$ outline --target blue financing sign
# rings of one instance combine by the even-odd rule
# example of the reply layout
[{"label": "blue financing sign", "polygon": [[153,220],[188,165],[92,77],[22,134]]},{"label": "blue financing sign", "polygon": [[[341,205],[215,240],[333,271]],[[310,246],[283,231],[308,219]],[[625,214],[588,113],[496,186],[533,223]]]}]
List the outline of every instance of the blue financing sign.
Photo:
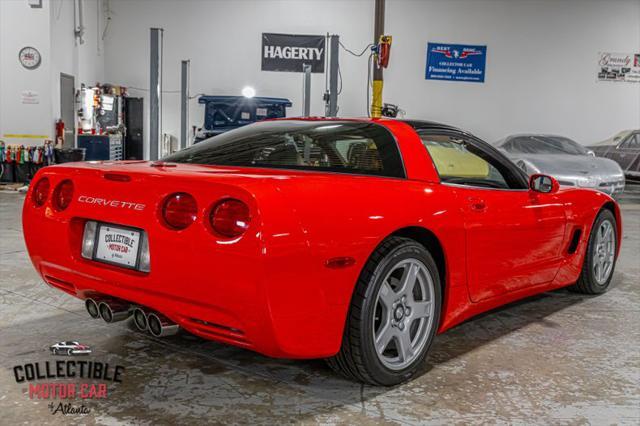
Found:
[{"label": "blue financing sign", "polygon": [[428,43],[425,79],[474,82],[484,82],[485,76],[486,54],[486,46]]}]

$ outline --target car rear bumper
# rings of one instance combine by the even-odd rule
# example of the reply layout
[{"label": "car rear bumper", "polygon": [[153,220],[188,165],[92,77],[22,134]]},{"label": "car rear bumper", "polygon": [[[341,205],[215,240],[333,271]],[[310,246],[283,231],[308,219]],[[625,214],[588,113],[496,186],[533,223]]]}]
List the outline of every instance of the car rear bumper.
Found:
[{"label": "car rear bumper", "polygon": [[[255,240],[253,249],[206,244],[194,231],[192,236],[164,233],[141,222],[118,223],[148,230],[151,255],[151,272],[145,273],[84,259],[80,254],[82,232],[86,219],[59,215],[44,208],[35,209],[29,206],[30,200],[28,195],[23,212],[23,226],[27,248],[35,268],[48,285],[80,299],[97,296],[109,296],[161,313],[189,332],[204,338],[249,349],[272,357],[291,358],[320,358],[334,355],[339,349],[349,298],[339,304],[329,303],[322,293],[321,283],[337,279],[313,273],[306,277],[291,265],[304,269],[308,267],[309,256],[304,245],[302,249],[287,244],[281,253],[277,247],[270,246],[267,254]],[[339,272],[324,268],[328,274]],[[345,282],[356,282],[351,276]]]}]

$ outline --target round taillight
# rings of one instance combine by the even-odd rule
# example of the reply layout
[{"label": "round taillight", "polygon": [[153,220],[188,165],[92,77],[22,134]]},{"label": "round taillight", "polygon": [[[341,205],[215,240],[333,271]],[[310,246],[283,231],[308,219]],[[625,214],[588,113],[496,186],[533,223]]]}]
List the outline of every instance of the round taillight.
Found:
[{"label": "round taillight", "polygon": [[32,195],[32,199],[34,203],[37,207],[43,206],[47,199],[50,186],[48,178],[41,178],[36,184],[33,191]]},{"label": "round taillight", "polygon": [[192,195],[185,193],[175,193],[166,198],[162,206],[162,216],[167,226],[176,230],[181,230],[186,228],[192,224],[195,220],[197,215],[197,203]]},{"label": "round taillight", "polygon": [[215,233],[228,238],[234,238],[240,236],[248,229],[251,218],[249,208],[246,204],[241,201],[233,199],[227,199],[218,203],[212,210],[209,218],[211,226]]},{"label": "round taillight", "polygon": [[53,193],[52,200],[53,205],[56,210],[59,211],[65,210],[68,207],[72,200],[74,190],[74,186],[71,180],[64,180],[56,187]]}]

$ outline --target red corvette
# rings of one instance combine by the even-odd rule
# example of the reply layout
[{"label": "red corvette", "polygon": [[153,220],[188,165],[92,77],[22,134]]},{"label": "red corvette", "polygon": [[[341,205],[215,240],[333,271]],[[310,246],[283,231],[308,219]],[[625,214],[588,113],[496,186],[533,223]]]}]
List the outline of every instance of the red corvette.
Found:
[{"label": "red corvette", "polygon": [[479,313],[530,295],[565,286],[590,295],[605,292],[610,284],[621,240],[621,217],[617,203],[606,194],[586,189],[561,189],[552,177],[535,174],[530,180],[500,152],[466,132],[441,124],[403,120],[288,119],[262,122],[219,135],[156,162],[134,161],[73,163],[43,168],[37,175],[25,201],[23,216],[25,239],[34,266],[48,284],[84,300],[90,316],[112,322],[131,317],[139,328],[158,336],[169,335],[181,328],[204,338],[247,348],[273,357],[328,358],[331,367],[356,380],[381,385],[397,384],[411,377],[425,357],[435,335]]}]

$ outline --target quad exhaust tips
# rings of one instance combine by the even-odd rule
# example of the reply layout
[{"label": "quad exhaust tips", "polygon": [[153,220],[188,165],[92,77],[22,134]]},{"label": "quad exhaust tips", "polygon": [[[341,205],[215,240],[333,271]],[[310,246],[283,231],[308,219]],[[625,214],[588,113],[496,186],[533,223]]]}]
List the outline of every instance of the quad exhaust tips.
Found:
[{"label": "quad exhaust tips", "polygon": [[139,306],[133,309],[130,303],[123,300],[107,298],[89,298],[85,300],[85,307],[90,316],[95,319],[102,318],[105,322],[110,323],[121,321],[126,319],[133,315],[133,321],[137,329],[141,331],[148,331],[155,337],[164,337],[177,334],[180,330],[180,326],[165,316],[157,312],[151,311]]},{"label": "quad exhaust tips", "polygon": [[105,299],[89,298],[85,300],[85,307],[90,316],[95,319],[102,318],[106,323],[111,323],[127,319],[130,315],[130,304],[124,301],[115,299]]}]

